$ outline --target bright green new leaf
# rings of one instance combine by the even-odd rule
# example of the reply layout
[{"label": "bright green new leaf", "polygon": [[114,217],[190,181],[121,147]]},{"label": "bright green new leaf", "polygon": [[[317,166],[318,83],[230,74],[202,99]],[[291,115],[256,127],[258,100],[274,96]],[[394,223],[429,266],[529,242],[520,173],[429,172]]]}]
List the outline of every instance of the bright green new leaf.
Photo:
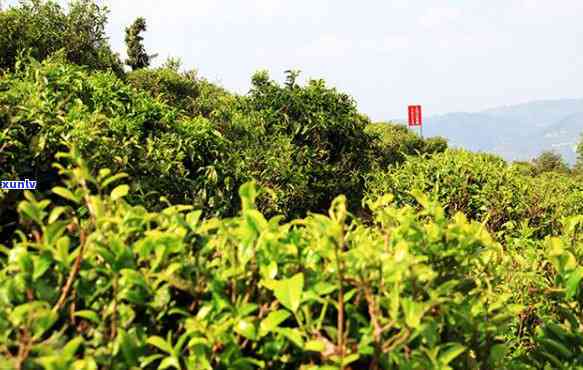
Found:
[{"label": "bright green new leaf", "polygon": [[116,200],[123,197],[127,195],[129,191],[129,186],[124,184],[116,187],[111,193],[111,198],[112,200]]},{"label": "bright green new leaf", "polygon": [[249,319],[242,319],[238,321],[238,322],[235,326],[235,332],[236,332],[246,338],[251,340],[255,340],[256,338],[256,330],[255,326],[251,320]]},{"label": "bright green new leaf", "polygon": [[583,277],[583,266],[578,266],[575,270],[570,273],[566,283],[566,292],[565,292],[567,299],[572,299],[576,294],[580,285],[581,280]]},{"label": "bright green new leaf", "polygon": [[174,355],[174,350],[171,344],[169,344],[166,340],[161,337],[157,336],[152,336],[147,339],[147,343],[152,345],[170,355]]},{"label": "bright green new leaf", "polygon": [[262,337],[274,330],[291,315],[287,310],[277,310],[279,311],[270,312],[266,318],[262,320],[260,325],[259,332],[259,336]]},{"label": "bright green new leaf", "polygon": [[441,365],[447,365],[457,357],[465,351],[466,347],[458,343],[449,343],[442,348],[439,353],[438,360]]},{"label": "bright green new leaf", "polygon": [[57,186],[52,189],[53,193],[54,193],[64,198],[73,202],[74,203],[79,203],[80,199],[80,198],[73,194],[73,192],[66,188]]},{"label": "bright green new leaf", "polygon": [[404,314],[406,324],[411,328],[415,329],[420,325],[425,309],[425,305],[421,302],[414,302],[411,298],[402,298],[401,303]]},{"label": "bright green new leaf", "polygon": [[282,280],[269,280],[263,283],[270,289],[273,290],[274,294],[281,304],[293,312],[296,312],[301,302],[304,281],[304,277],[302,273],[298,273],[291,278]]},{"label": "bright green new leaf", "polygon": [[101,318],[98,315],[98,314],[93,311],[89,310],[79,310],[81,311],[76,311],[74,314],[75,317],[80,317],[88,320],[94,323],[98,324],[101,322]]},{"label": "bright green new leaf", "polygon": [[317,352],[321,352],[325,350],[326,346],[326,345],[323,341],[319,340],[311,340],[307,342],[306,342],[304,346],[304,350],[309,351]]},{"label": "bright green new leaf", "polygon": [[304,348],[304,341],[302,336],[299,330],[294,328],[295,329],[289,328],[279,328],[275,330],[281,334],[293,343],[300,348]]}]

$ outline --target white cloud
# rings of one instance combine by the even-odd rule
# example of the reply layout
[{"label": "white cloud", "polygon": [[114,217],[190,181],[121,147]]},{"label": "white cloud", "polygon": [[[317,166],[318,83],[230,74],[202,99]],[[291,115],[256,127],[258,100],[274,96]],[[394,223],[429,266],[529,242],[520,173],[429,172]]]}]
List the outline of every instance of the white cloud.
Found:
[{"label": "white cloud", "polygon": [[438,26],[457,20],[461,16],[461,12],[459,8],[444,7],[440,8],[429,8],[419,17],[418,21],[421,26],[428,28],[432,28]]},{"label": "white cloud", "polygon": [[505,16],[508,22],[515,24],[546,25],[555,24],[562,18],[571,18],[576,17],[580,18],[583,11],[583,1],[579,0],[555,0],[551,1],[545,0],[511,0],[506,8]]},{"label": "white cloud", "polygon": [[299,49],[299,54],[305,57],[316,58],[327,58],[347,56],[353,47],[352,42],[332,34],[325,34],[303,47]]},{"label": "white cloud", "polygon": [[393,34],[382,36],[377,39],[368,39],[359,44],[360,46],[368,52],[376,52],[389,53],[399,51],[406,49],[411,46],[411,40],[407,36],[400,34]]},{"label": "white cloud", "polygon": [[395,9],[404,9],[411,5],[409,0],[392,0],[390,3],[392,8]]},{"label": "white cloud", "polygon": [[388,35],[383,38],[381,42],[382,47],[387,51],[396,50],[400,50],[405,49],[410,46],[410,42],[409,38],[403,35]]},{"label": "white cloud", "polygon": [[254,0],[250,2],[254,11],[259,14],[263,17],[273,17],[278,16],[285,13],[285,4],[280,0]]}]

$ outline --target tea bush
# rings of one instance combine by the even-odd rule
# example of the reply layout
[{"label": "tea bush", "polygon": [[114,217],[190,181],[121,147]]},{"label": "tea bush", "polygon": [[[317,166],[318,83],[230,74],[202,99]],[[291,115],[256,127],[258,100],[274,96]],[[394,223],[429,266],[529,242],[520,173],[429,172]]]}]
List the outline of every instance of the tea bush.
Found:
[{"label": "tea bush", "polygon": [[374,216],[372,225],[366,226],[348,212],[345,196],[334,199],[327,215],[317,214],[283,223],[281,215],[267,220],[254,204],[261,191],[251,182],[240,187],[242,211],[235,218],[202,218],[202,211],[186,205],[173,205],[157,213],[126,203],[130,187],[122,182],[125,176],[103,168],[94,177],[76,149],[58,156],[63,164],[56,164],[65,185],[51,190],[64,201],[57,203],[27,193],[17,208],[22,220],[11,247],[0,246],[0,364],[12,368],[48,369],[147,368],[205,369],[302,368],[306,369],[363,368],[541,368],[545,366],[581,365],[583,342],[580,332],[580,301],[583,216],[565,219],[561,236],[540,240],[526,234],[506,239],[506,247],[495,241],[483,225],[469,220],[459,211],[451,218],[439,204],[420,193],[413,194],[417,207],[398,206],[390,194],[367,202]]},{"label": "tea bush", "polygon": [[174,65],[166,65],[162,67],[154,69],[139,69],[128,74],[126,78],[128,83],[140,90],[148,93],[155,97],[160,99],[171,106],[179,109],[190,116],[195,117],[201,115],[207,118],[211,118],[214,112],[220,109],[232,96],[225,90],[199,77],[195,71],[179,72],[180,64]]},{"label": "tea bush", "polygon": [[493,366],[503,360],[506,346],[501,339],[519,308],[496,289],[511,261],[482,225],[467,220],[461,213],[449,220],[439,205],[417,194],[422,210],[394,207],[389,196],[369,204],[375,215],[375,227],[364,226],[347,213],[345,197],[335,198],[328,215],[316,214],[284,224],[279,216],[268,220],[253,206],[258,192],[252,182],[240,188],[242,209],[239,216],[228,219],[201,219],[201,211],[189,206],[172,206],[158,213],[125,202],[129,187],[120,183],[121,176],[104,169],[94,178],[76,150],[62,156],[70,165],[58,166],[66,186],[52,189],[67,202],[58,206],[47,200],[36,199],[30,191],[18,207],[22,223],[11,248],[3,247],[0,262],[0,351],[4,365],[19,368],[69,369],[170,367],[187,369],[238,368],[337,368],[341,367],[430,368]]},{"label": "tea bush", "polygon": [[[229,177],[222,175],[223,161],[226,155],[227,141],[208,119],[201,116],[188,117],[177,109],[132,88],[109,72],[91,73],[85,68],[50,59],[40,63],[31,60],[19,70],[9,74],[0,83],[0,119],[2,156],[0,160],[0,174],[2,179],[37,178],[41,192],[57,186],[58,177],[51,165],[55,159],[55,153],[74,143],[93,168],[107,166],[116,171],[125,171],[131,178],[135,202],[155,207],[159,204],[159,198],[164,195],[170,202],[192,202],[213,212],[227,212],[231,203],[229,197],[237,190],[229,191]],[[5,221],[4,214],[14,208],[21,196],[18,192],[4,193],[0,199],[0,214]]]},{"label": "tea bush", "polygon": [[583,369],[583,179],[580,174],[583,143],[575,169],[543,161],[509,164],[493,155],[449,149],[444,138],[422,139],[403,126],[372,122],[359,112],[353,98],[317,80],[298,85],[296,71],[288,71],[284,85],[271,80],[266,72],[255,73],[248,95],[233,94],[180,67],[175,59],[156,69],[142,69],[125,74],[102,34],[107,12],[89,0],[74,2],[67,14],[54,2],[33,0],[0,13],[0,111],[0,180],[33,179],[39,183],[34,193],[0,189],[0,367],[12,369],[379,369]]},{"label": "tea bush", "polygon": [[89,0],[81,0],[71,1],[66,12],[56,1],[21,0],[18,5],[4,10],[0,9],[0,70],[14,70],[20,54],[25,53],[38,60],[43,60],[57,53],[61,53],[68,62],[81,65],[85,65],[95,70],[111,70],[119,76],[124,75],[123,66],[118,56],[111,50],[105,30],[108,14],[107,8],[98,5],[94,2]]},{"label": "tea bush", "polygon": [[[363,175],[371,166],[370,155],[373,145],[372,137],[364,131],[368,120],[357,111],[355,102],[348,95],[326,86],[323,80],[310,80],[306,86],[300,86],[296,81],[299,72],[288,71],[285,85],[281,86],[270,79],[266,72],[258,72],[252,78],[252,90],[240,101],[238,113],[251,118],[243,123],[245,132],[249,127],[258,140],[247,153],[242,163],[262,185],[267,185],[282,195],[278,208],[287,215],[303,215],[309,210],[316,211],[324,210],[334,197],[341,194],[348,194],[350,204],[359,206],[363,188]],[[283,170],[276,164],[280,159],[270,160],[279,156],[288,161]],[[280,190],[288,187],[290,176],[295,190]],[[241,130],[238,126],[234,134],[238,137]],[[268,148],[265,152],[260,148]]]},{"label": "tea bush", "polygon": [[509,165],[500,158],[489,154],[477,153],[451,149],[442,153],[438,153],[428,158],[421,156],[410,157],[400,166],[391,168],[386,171],[371,173],[368,179],[367,189],[371,198],[384,193],[393,193],[399,205],[412,204],[416,202],[410,191],[415,189],[431,194],[443,204],[451,215],[461,211],[470,218],[485,222],[491,231],[500,232],[512,231],[524,223],[536,229],[537,235],[541,236],[559,233],[561,217],[577,215],[583,213],[583,183],[576,178],[561,173],[551,172],[534,178],[519,165]]},{"label": "tea bush", "polygon": [[392,123],[379,122],[367,125],[366,130],[370,134],[375,135],[378,141],[375,156],[376,161],[380,167],[382,169],[395,164],[400,164],[406,160],[406,156],[439,153],[447,150],[447,142],[444,138],[436,137],[424,139],[409,130],[406,126]]},{"label": "tea bush", "polygon": [[534,170],[534,174],[536,175],[548,172],[560,172],[564,173],[569,172],[569,168],[565,162],[560,154],[555,152],[549,151],[545,151],[538,156],[532,160]]},{"label": "tea bush", "polygon": [[[335,196],[348,193],[350,209],[359,210],[364,189],[364,177],[374,168],[403,159],[402,153],[442,151],[446,144],[442,141],[426,141],[396,128],[412,144],[410,148],[396,148],[389,143],[391,130],[379,136],[377,131],[369,129],[368,119],[360,114],[350,96],[325,86],[324,81],[311,81],[305,86],[298,85],[292,72],[284,87],[270,80],[267,75],[256,74],[251,92],[245,96],[232,95],[190,72],[180,73],[177,65],[131,72],[125,82],[108,72],[96,72],[84,67],[67,64],[62,56],[54,56],[41,62],[23,58],[17,70],[6,74],[0,85],[0,120],[4,155],[0,159],[0,174],[6,179],[25,177],[36,178],[46,191],[55,185],[56,173],[50,166],[56,153],[70,143],[76,144],[93,169],[108,165],[115,171],[126,171],[132,179],[133,203],[157,208],[160,195],[175,203],[193,203],[204,206],[207,214],[233,215],[238,206],[236,189],[245,182],[254,179],[262,186],[271,190],[270,196],[263,196],[259,201],[260,209],[270,215],[283,214],[291,218],[304,216],[310,211],[324,211]],[[6,194],[0,200],[6,221],[1,224],[15,223],[14,205],[20,200]]]}]

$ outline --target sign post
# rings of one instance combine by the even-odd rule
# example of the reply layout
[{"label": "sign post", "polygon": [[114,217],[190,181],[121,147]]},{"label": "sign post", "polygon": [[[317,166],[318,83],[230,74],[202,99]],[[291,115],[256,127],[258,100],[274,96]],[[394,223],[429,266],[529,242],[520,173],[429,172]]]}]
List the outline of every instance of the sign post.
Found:
[{"label": "sign post", "polygon": [[410,128],[413,127],[419,127],[421,137],[423,138],[422,123],[422,109],[421,105],[411,105],[409,106],[408,107],[408,125]]}]

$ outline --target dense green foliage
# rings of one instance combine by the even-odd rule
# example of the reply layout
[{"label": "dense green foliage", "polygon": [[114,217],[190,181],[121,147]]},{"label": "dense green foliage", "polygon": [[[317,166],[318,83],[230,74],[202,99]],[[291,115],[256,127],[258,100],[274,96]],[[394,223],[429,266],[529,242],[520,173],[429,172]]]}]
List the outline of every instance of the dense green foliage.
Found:
[{"label": "dense green foliage", "polygon": [[99,6],[90,0],[77,0],[70,2],[67,13],[55,2],[46,2],[39,0],[21,0],[20,5],[0,12],[0,70],[14,68],[19,55],[24,52],[41,61],[60,50],[69,62],[82,65],[86,65],[95,70],[112,70],[119,75],[123,74],[123,67],[118,57],[109,46],[105,30],[107,19],[107,9]]},{"label": "dense green foliage", "polygon": [[[56,153],[68,144],[75,144],[94,169],[107,166],[116,171],[125,171],[134,179],[132,186],[140,198],[135,201],[152,206],[158,202],[161,195],[173,202],[189,202],[219,212],[228,206],[218,177],[223,158],[227,156],[226,141],[205,117],[188,117],[177,109],[132,88],[108,72],[88,73],[84,68],[48,60],[41,64],[32,62],[22,69],[10,74],[0,82],[0,95],[3,157],[1,174],[3,179],[26,178],[38,178],[41,192],[49,190],[59,182],[56,170],[51,167]],[[11,211],[22,195],[11,191],[0,199],[2,213]]]},{"label": "dense green foliage", "polygon": [[414,198],[411,194],[411,190],[419,190],[431,195],[447,206],[448,212],[452,215],[459,211],[473,219],[485,222],[492,232],[504,232],[527,226],[534,229],[539,237],[559,233],[562,217],[583,213],[583,182],[579,179],[573,178],[561,173],[552,172],[536,177],[529,176],[520,165],[509,166],[500,158],[487,154],[477,154],[456,150],[449,150],[427,158],[417,156],[409,158],[403,165],[386,172],[371,174],[368,184],[369,196],[375,197],[385,193],[394,194],[398,203],[403,205],[414,203]]},{"label": "dense green foliage", "polygon": [[414,155],[441,153],[447,149],[447,142],[444,138],[438,137],[429,138],[424,140],[420,137],[409,130],[406,126],[397,124],[380,122],[382,123],[374,123],[367,125],[366,131],[377,136],[379,142],[376,147],[375,157],[379,165],[383,168],[404,162],[407,156]]},{"label": "dense green foliage", "polygon": [[228,219],[201,219],[202,213],[189,206],[172,206],[157,214],[124,202],[129,186],[118,184],[123,177],[103,169],[93,178],[76,151],[60,156],[64,165],[58,167],[66,185],[52,190],[67,201],[59,206],[28,193],[18,207],[23,227],[11,248],[4,247],[0,284],[0,347],[5,365],[21,368],[69,369],[169,367],[190,369],[233,368],[316,368],[353,366],[357,368],[496,368],[506,366],[579,363],[583,357],[578,302],[580,291],[583,216],[566,219],[560,237],[537,241],[526,236],[508,240],[506,249],[492,238],[483,225],[468,220],[460,212],[450,219],[439,205],[419,193],[414,194],[419,209],[396,206],[390,195],[368,203],[375,221],[367,227],[347,213],[345,197],[334,199],[328,216],[316,214],[284,224],[280,217],[266,219],[253,205],[258,193],[252,182],[241,187],[242,210],[239,216]]},{"label": "dense green foliage", "polygon": [[212,118],[213,114],[222,108],[232,104],[233,100],[233,96],[223,89],[199,77],[195,71],[179,72],[180,64],[178,61],[168,60],[165,66],[154,69],[143,69],[131,72],[127,76],[127,82],[132,86],[151,95],[172,106],[181,110],[186,114],[190,116],[203,116],[206,118]]},{"label": "dense green foliage", "polygon": [[225,111],[219,119],[226,120],[225,135],[232,143],[241,177],[247,179],[255,178],[259,184],[272,190],[273,200],[263,198],[265,210],[269,213],[282,213],[289,216],[302,215],[309,211],[324,211],[336,195],[347,194],[350,203],[356,206],[362,195],[363,174],[370,166],[370,155],[374,141],[364,130],[368,120],[358,113],[354,101],[347,95],[327,87],[322,80],[312,80],[305,86],[299,86],[295,80],[297,75],[290,70],[284,87],[270,80],[266,72],[256,73],[252,79],[252,88],[249,94],[241,99],[233,111]]},{"label": "dense green foliage", "polygon": [[535,175],[541,174],[547,172],[568,172],[569,168],[562,158],[560,154],[550,151],[545,151],[533,160],[533,171]]},{"label": "dense green foliage", "polygon": [[125,73],[102,33],[107,12],[88,0],[73,2],[66,14],[56,3],[34,0],[0,12],[0,85],[0,180],[37,179],[36,191],[0,189],[0,368],[57,370],[76,369],[494,369],[583,368],[583,140],[579,147],[579,163],[571,170],[555,154],[545,153],[531,162],[507,163],[495,155],[449,149],[444,138],[420,138],[405,127],[390,123],[370,123],[350,96],[314,79],[298,85],[298,72],[289,70],[284,84],[273,81],[265,71],[252,75],[250,93],[238,96],[198,76],[194,70],[182,72],[176,58],[157,68],[148,68],[140,34],[146,25],[135,24],[132,72]]}]

